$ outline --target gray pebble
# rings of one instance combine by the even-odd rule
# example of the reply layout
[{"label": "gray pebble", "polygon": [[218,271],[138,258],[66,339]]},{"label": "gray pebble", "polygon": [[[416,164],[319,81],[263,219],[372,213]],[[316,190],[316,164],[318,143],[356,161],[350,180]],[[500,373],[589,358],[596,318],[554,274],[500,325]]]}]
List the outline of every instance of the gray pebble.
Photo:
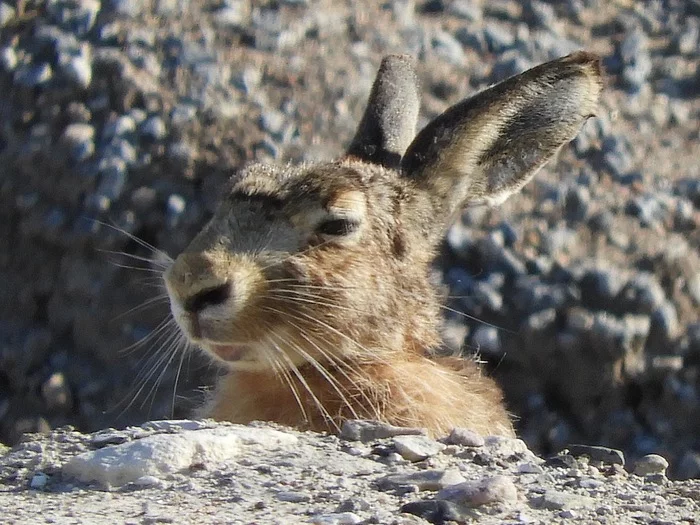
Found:
[{"label": "gray pebble", "polygon": [[652,70],[652,64],[648,49],[648,39],[642,28],[636,28],[625,36],[620,46],[620,54],[623,65],[622,77],[632,91],[637,91],[644,85]]},{"label": "gray pebble", "polygon": [[537,505],[550,510],[567,510],[592,508],[596,502],[594,498],[577,494],[548,489],[542,496],[534,501]]},{"label": "gray pebble", "polygon": [[0,27],[4,27],[14,18],[16,14],[16,10],[11,6],[5,2],[0,2]]},{"label": "gray pebble", "polygon": [[455,0],[448,3],[447,12],[459,18],[472,22],[476,22],[482,19],[482,14],[480,6],[475,4],[472,0]]},{"label": "gray pebble", "polygon": [[465,478],[456,469],[449,469],[447,470],[422,470],[417,472],[396,474],[391,474],[379,479],[377,483],[382,490],[397,490],[407,486],[413,486],[417,487],[419,491],[435,491],[440,490],[449,486],[465,482]]},{"label": "gray pebble", "polygon": [[95,132],[94,128],[89,124],[77,123],[67,125],[61,137],[61,140],[68,150],[68,153],[71,159],[76,162],[81,162],[87,159],[94,154],[95,148],[94,142]]},{"label": "gray pebble", "polygon": [[48,2],[47,11],[54,21],[66,30],[81,36],[89,32],[93,27],[101,7],[101,2],[98,0],[75,0],[71,1],[60,0]]},{"label": "gray pebble", "polygon": [[355,525],[360,523],[364,520],[359,516],[352,512],[343,512],[341,513],[336,513],[324,514],[317,516],[313,516],[310,520],[311,523],[315,525]]},{"label": "gray pebble", "polygon": [[340,438],[351,441],[360,441],[364,442],[404,435],[425,435],[425,429],[400,427],[377,421],[369,420],[345,420],[341,428]]},{"label": "gray pebble", "polygon": [[471,345],[478,354],[492,357],[496,357],[502,355],[502,353],[499,329],[494,326],[480,324],[475,329],[470,339]]},{"label": "gray pebble", "polygon": [[618,296],[618,303],[619,307],[626,311],[650,314],[659,308],[666,299],[665,293],[657,279],[653,274],[642,272],[634,275],[622,288]]},{"label": "gray pebble", "polygon": [[98,187],[97,193],[111,200],[117,199],[121,195],[126,183],[128,173],[126,163],[119,158],[112,157],[101,160],[100,167],[100,183]]},{"label": "gray pebble", "polygon": [[590,206],[590,193],[587,188],[579,186],[575,186],[567,192],[565,203],[565,208],[566,218],[571,221],[577,222],[585,220],[589,214]]},{"label": "gray pebble", "polygon": [[421,461],[442,452],[445,448],[444,444],[422,435],[401,435],[393,438],[393,443],[398,453],[405,459],[412,462]]},{"label": "gray pebble", "polygon": [[122,115],[114,119],[109,120],[105,125],[102,132],[102,140],[108,142],[113,138],[116,137],[126,136],[135,132],[136,130],[136,123],[131,115]]},{"label": "gray pebble", "polygon": [[464,52],[460,43],[456,38],[447,32],[443,31],[437,31],[434,35],[431,41],[431,45],[436,54],[451,64],[458,66],[464,65],[465,60]]},{"label": "gray pebble", "polygon": [[444,523],[448,522],[465,523],[465,517],[456,504],[448,501],[440,500],[425,500],[412,502],[402,505],[399,512],[415,515],[431,523]]},{"label": "gray pebble", "polygon": [[593,461],[598,461],[610,464],[617,464],[623,466],[625,465],[625,460],[623,452],[619,450],[602,446],[580,445],[569,445],[568,448],[570,454],[576,457],[583,456],[588,456]]},{"label": "gray pebble", "polygon": [[6,46],[0,49],[0,66],[6,71],[10,72],[14,70],[18,62],[17,55],[13,47]]},{"label": "gray pebble", "polygon": [[47,63],[42,63],[38,64],[31,64],[19,66],[15,71],[14,76],[14,82],[19,85],[26,87],[36,87],[47,83],[53,78],[53,72],[51,66]]},{"label": "gray pebble", "polygon": [[599,267],[589,270],[584,274],[579,282],[579,286],[581,290],[581,299],[583,304],[592,309],[612,309],[615,305],[615,300],[625,282],[624,277],[620,272],[612,268]]},{"label": "gray pebble", "polygon": [[229,2],[228,5],[217,10],[214,14],[214,23],[222,27],[234,27],[246,25],[248,19],[248,15],[245,3],[241,1]]},{"label": "gray pebble", "polygon": [[87,88],[91,84],[92,78],[92,63],[89,54],[88,46],[81,46],[80,51],[76,53],[62,53],[59,57],[59,64],[61,68],[61,72],[69,79],[82,88]]},{"label": "gray pebble", "polygon": [[485,443],[485,438],[471,430],[464,428],[458,427],[453,429],[447,439],[447,443],[469,447],[482,447]]},{"label": "gray pebble", "polygon": [[47,407],[51,410],[69,410],[72,405],[72,396],[70,388],[63,373],[59,372],[55,372],[42,384],[41,389],[42,397]]},{"label": "gray pebble", "polygon": [[680,34],[677,35],[676,40],[676,47],[679,52],[683,54],[690,55],[697,54],[700,43],[700,24],[696,18],[689,17],[687,20],[687,24]]},{"label": "gray pebble", "polygon": [[471,507],[476,507],[493,503],[510,504],[516,503],[518,498],[517,489],[511,478],[507,476],[495,476],[482,479],[478,481],[469,481],[448,487],[437,493],[437,499],[442,500],[446,500],[467,505]]},{"label": "gray pebble", "polygon": [[141,136],[145,137],[152,140],[161,140],[167,136],[167,129],[165,123],[161,117],[157,116],[153,116],[148,118],[140,125],[139,129]]},{"label": "gray pebble", "polygon": [[495,24],[490,24],[483,29],[484,37],[489,50],[494,53],[502,53],[514,45],[515,41],[514,33],[510,30],[502,26]]},{"label": "gray pebble", "polygon": [[650,454],[641,458],[635,463],[634,474],[641,476],[660,474],[665,475],[667,469],[669,465],[667,460],[661,456],[654,454]]},{"label": "gray pebble", "polygon": [[677,312],[674,304],[670,301],[664,301],[651,315],[650,338],[657,338],[663,344],[676,338],[680,331],[680,325]]},{"label": "gray pebble", "polygon": [[280,501],[292,503],[301,503],[306,502],[310,500],[310,495],[301,492],[289,491],[281,491],[276,494],[276,498]]},{"label": "gray pebble", "polygon": [[109,0],[109,3],[113,10],[118,13],[130,17],[137,17],[143,13],[146,7],[145,3],[139,0]]}]

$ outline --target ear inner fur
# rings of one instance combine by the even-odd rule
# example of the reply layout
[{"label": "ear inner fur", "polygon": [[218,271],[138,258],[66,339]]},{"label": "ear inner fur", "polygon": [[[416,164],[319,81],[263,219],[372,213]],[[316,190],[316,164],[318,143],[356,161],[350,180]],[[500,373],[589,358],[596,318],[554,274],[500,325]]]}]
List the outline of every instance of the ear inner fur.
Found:
[{"label": "ear inner fur", "polygon": [[414,67],[414,59],[408,55],[390,55],[383,59],[372,88],[366,110],[354,138],[347,151],[348,156],[389,167],[398,167],[402,155],[414,136],[420,103],[417,78]]},{"label": "ear inner fur", "polygon": [[494,86],[451,107],[422,130],[409,147],[401,163],[404,174],[430,193],[433,203],[445,219],[466,204],[498,204],[518,190],[567,142],[574,138],[581,126],[595,111],[602,84],[599,58],[587,52],[579,52],[534,68]]}]

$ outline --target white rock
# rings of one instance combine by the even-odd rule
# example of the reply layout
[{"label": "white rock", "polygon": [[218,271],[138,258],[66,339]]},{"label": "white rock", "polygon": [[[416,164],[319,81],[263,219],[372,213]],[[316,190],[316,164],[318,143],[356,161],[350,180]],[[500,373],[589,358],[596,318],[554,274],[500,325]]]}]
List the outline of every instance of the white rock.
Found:
[{"label": "white rock", "polygon": [[634,474],[641,476],[644,476],[652,474],[665,474],[669,465],[667,460],[661,456],[654,454],[649,454],[639,459],[635,465]]},{"label": "white rock", "polygon": [[518,497],[517,489],[511,478],[504,476],[495,476],[476,481],[469,481],[448,487],[440,491],[437,496],[438,499],[453,501],[475,507],[487,504],[496,503],[512,504],[516,502]]},{"label": "white rock", "polygon": [[173,473],[187,469],[193,465],[205,465],[221,463],[245,453],[248,446],[261,446],[265,448],[275,448],[294,444],[298,441],[295,436],[271,429],[255,429],[247,427],[232,426],[230,427],[189,431],[173,434],[157,434],[134,441],[81,454],[70,459],[63,467],[64,474],[78,479],[83,482],[94,482],[106,487],[119,486],[135,481],[145,476],[163,477]]},{"label": "white rock", "polygon": [[446,448],[447,446],[425,436],[420,436],[410,435],[408,436],[398,436],[394,438],[394,444],[398,453],[405,459],[409,461],[420,461],[429,457],[436,455]]},{"label": "white rock", "polygon": [[452,444],[473,447],[480,447],[485,445],[485,438],[469,429],[457,427],[453,429],[447,441]]},{"label": "white rock", "polygon": [[322,515],[314,517],[310,521],[315,525],[355,525],[363,521],[357,514],[350,512],[344,512],[340,513],[335,513]]}]

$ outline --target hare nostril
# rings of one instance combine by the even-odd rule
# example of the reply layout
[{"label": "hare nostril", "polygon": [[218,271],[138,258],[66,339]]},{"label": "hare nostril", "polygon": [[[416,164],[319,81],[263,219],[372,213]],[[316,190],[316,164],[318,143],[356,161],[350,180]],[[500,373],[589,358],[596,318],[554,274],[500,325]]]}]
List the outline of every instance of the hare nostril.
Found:
[{"label": "hare nostril", "polygon": [[214,306],[225,302],[230,296],[231,292],[230,285],[226,283],[215,287],[203,290],[194,295],[186,300],[184,304],[184,309],[188,312],[193,313],[198,312],[209,306]]}]

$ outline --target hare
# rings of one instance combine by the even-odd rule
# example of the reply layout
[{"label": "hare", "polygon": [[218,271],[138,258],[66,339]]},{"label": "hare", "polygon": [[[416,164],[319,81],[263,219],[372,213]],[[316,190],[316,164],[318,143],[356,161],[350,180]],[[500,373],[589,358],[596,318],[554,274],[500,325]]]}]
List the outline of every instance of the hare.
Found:
[{"label": "hare", "polygon": [[398,54],[382,60],[362,121],[346,153],[334,162],[280,167],[253,163],[234,176],[211,220],[163,274],[174,318],[187,339],[228,368],[200,415],[240,423],[261,419],[305,429],[334,431],[348,418],[374,419],[401,426],[420,426],[437,436],[461,425],[484,435],[514,435],[497,383],[482,374],[474,360],[436,356],[441,343],[439,298],[429,279],[429,265],[451,219],[465,206],[498,204],[525,185],[595,111],[602,84],[599,58],[589,53],[580,51],[517,75],[451,107],[414,136],[419,107],[419,93],[412,58]]}]

